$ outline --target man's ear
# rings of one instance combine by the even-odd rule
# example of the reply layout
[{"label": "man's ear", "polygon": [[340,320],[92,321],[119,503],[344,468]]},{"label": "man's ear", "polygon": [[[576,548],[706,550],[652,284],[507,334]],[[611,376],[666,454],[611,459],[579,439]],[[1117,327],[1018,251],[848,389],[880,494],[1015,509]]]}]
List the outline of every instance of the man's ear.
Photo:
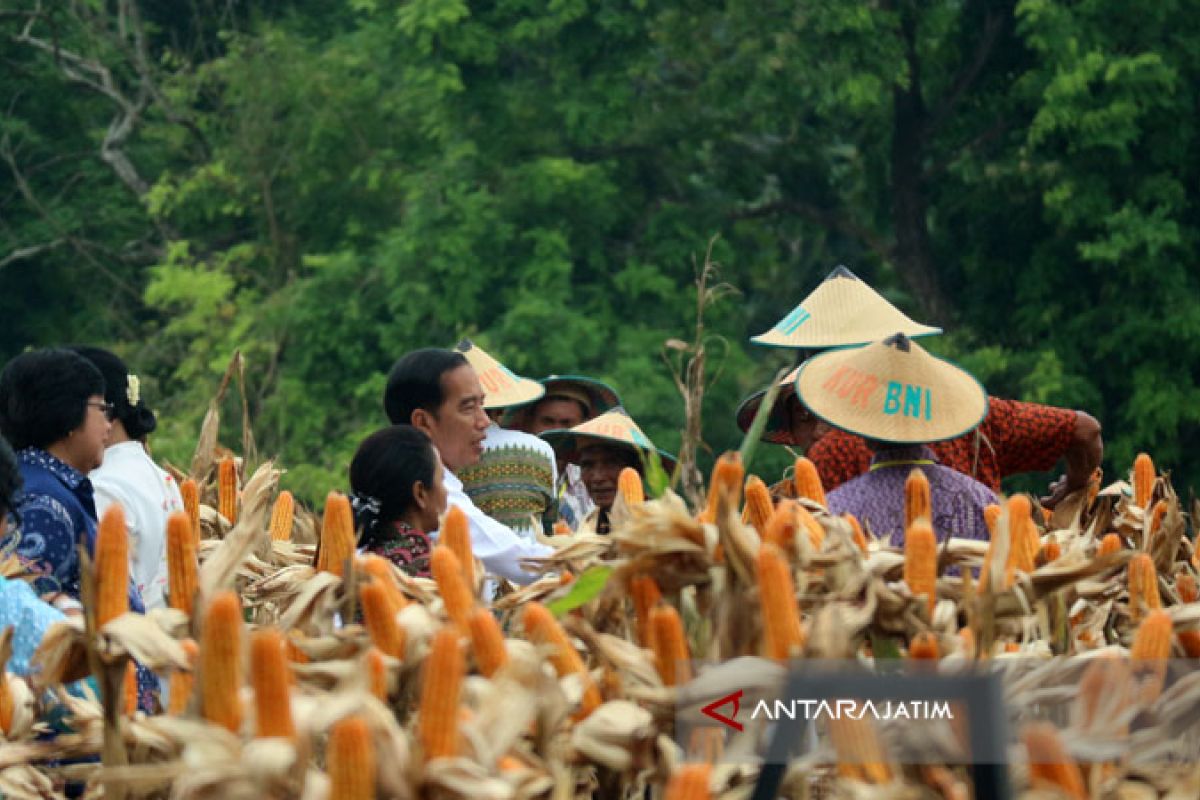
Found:
[{"label": "man's ear", "polygon": [[429,496],[429,490],[422,481],[415,481],[412,486],[412,495],[414,503],[422,510],[426,507]]},{"label": "man's ear", "polygon": [[410,421],[411,425],[423,431],[428,435],[432,435],[432,429],[431,425],[434,416],[424,409],[418,408],[413,411],[410,416]]}]

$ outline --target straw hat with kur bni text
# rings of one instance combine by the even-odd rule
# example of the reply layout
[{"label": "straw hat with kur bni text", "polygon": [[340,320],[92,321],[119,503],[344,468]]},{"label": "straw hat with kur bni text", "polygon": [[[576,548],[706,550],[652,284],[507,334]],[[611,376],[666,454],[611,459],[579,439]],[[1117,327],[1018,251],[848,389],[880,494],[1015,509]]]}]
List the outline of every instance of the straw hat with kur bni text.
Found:
[{"label": "straw hat with kur bni text", "polygon": [[541,384],[535,381],[515,375],[506,367],[468,339],[464,339],[456,345],[455,350],[463,355],[477,374],[485,395],[484,408],[488,410],[501,409],[527,404],[537,400],[543,395],[545,390]]}]

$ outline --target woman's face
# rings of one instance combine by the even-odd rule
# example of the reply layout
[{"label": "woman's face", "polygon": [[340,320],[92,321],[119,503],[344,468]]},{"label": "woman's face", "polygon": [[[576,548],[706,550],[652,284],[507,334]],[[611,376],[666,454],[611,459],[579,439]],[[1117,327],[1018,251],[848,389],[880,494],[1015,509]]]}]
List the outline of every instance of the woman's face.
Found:
[{"label": "woman's face", "polygon": [[107,403],[102,395],[92,395],[88,399],[83,422],[63,440],[67,455],[66,462],[85,474],[101,466],[105,449],[112,425],[107,415]]},{"label": "woman's face", "polygon": [[447,508],[447,493],[443,476],[444,468],[436,448],[432,448],[434,456],[434,467],[432,479],[429,486],[419,483],[414,488],[414,496],[420,509],[421,529],[425,531],[433,531],[438,529],[440,518]]}]

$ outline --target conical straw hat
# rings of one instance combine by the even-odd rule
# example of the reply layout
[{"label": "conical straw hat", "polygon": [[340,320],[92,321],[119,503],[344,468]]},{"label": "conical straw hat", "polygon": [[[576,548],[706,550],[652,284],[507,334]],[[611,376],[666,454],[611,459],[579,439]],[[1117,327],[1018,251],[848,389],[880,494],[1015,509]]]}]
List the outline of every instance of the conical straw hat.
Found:
[{"label": "conical straw hat", "polygon": [[987,392],[974,377],[956,365],[931,355],[901,333],[861,348],[832,350],[809,359],[801,366],[796,382],[796,391],[801,401],[817,416],[835,427],[871,439],[893,443],[926,443],[954,438],[976,427],[988,412]]},{"label": "conical straw hat", "polygon": [[[762,441],[777,444],[794,445],[799,444],[793,440],[786,412],[786,400],[794,391],[795,380],[799,371],[798,366],[779,381],[780,390],[772,408],[762,435]],[[766,393],[766,390],[760,390],[745,398],[738,407],[736,413],[736,422],[742,432],[748,432]]]},{"label": "conical straw hat", "polygon": [[941,329],[920,324],[913,321],[845,267],[839,266],[830,273],[821,284],[770,330],[750,339],[756,344],[787,348],[814,349],[863,345],[899,332],[911,338],[941,333]]},{"label": "conical straw hat", "polygon": [[676,460],[674,456],[655,447],[634,421],[622,407],[618,407],[570,429],[549,430],[542,433],[541,437],[551,444],[557,453],[569,459],[590,443],[602,443],[622,445],[643,452],[653,450],[658,453],[667,472],[673,471]]},{"label": "conical straw hat", "polygon": [[485,394],[484,409],[498,409],[525,404],[539,399],[544,393],[544,387],[538,382],[517,376],[495,359],[468,339],[464,339],[455,348],[458,352],[462,353],[477,374]]},{"label": "conical straw hat", "polygon": [[576,398],[588,407],[588,419],[623,404],[615,389],[602,381],[584,376],[576,375],[551,375],[538,380],[546,389],[546,395],[562,395]]}]

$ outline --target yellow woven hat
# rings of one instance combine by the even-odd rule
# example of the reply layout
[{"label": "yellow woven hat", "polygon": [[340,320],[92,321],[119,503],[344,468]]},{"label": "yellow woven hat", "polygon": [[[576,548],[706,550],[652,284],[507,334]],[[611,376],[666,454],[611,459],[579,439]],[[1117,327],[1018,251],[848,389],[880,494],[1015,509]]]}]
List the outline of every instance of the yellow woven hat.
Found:
[{"label": "yellow woven hat", "polygon": [[915,337],[942,333],[941,329],[921,324],[913,321],[845,267],[839,266],[830,273],[821,284],[770,330],[750,338],[756,344],[787,348],[812,349],[864,345],[898,332]]},{"label": "yellow woven hat", "polygon": [[559,455],[569,459],[590,443],[605,443],[621,445],[644,452],[654,450],[662,460],[664,468],[669,472],[673,470],[676,462],[675,456],[655,447],[634,421],[622,407],[617,407],[609,411],[572,428],[545,431],[540,436],[551,444]]},{"label": "yellow woven hat", "polygon": [[546,390],[539,382],[517,376],[495,359],[468,339],[463,339],[454,349],[463,354],[477,374],[485,394],[484,409],[506,408],[532,402],[540,398]]},{"label": "yellow woven hat", "polygon": [[833,350],[811,358],[801,366],[796,381],[796,391],[801,401],[817,416],[835,427],[870,439],[894,443],[924,443],[952,439],[976,427],[988,412],[987,392],[974,377],[956,365],[930,354],[903,334],[896,334],[882,341],[860,348]]}]

